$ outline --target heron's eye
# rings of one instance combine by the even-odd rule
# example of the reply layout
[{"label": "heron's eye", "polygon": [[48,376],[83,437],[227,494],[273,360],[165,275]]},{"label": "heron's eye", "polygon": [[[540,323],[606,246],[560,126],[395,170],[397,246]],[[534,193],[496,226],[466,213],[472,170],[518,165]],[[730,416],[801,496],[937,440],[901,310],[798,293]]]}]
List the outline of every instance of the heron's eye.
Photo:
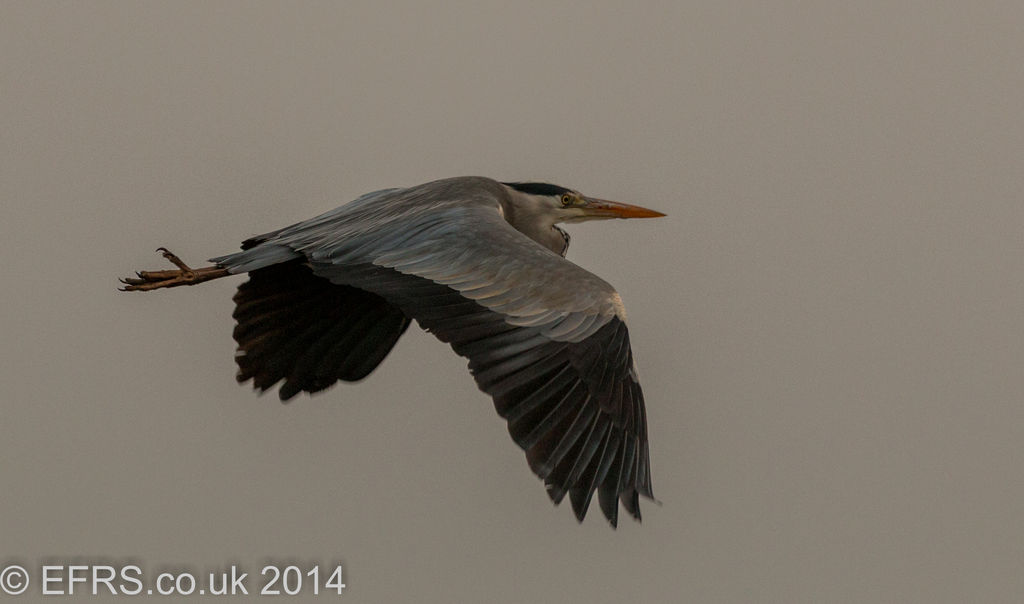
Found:
[{"label": "heron's eye", "polygon": [[574,198],[570,194],[566,193],[561,196],[561,202],[563,206],[569,206],[573,204]]}]

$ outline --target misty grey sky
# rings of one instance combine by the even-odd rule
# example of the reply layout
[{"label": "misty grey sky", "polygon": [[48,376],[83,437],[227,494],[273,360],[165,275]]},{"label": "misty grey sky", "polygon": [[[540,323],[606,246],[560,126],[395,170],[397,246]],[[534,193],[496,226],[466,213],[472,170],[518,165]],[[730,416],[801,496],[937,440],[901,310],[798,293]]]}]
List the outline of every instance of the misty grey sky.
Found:
[{"label": "misty grey sky", "polygon": [[[1024,7],[1010,2],[717,2],[539,3],[4,2],[0,9],[0,325],[2,555],[28,563],[79,556],[202,569],[236,562],[253,572],[269,560],[344,561],[350,602],[1011,602],[1024,596],[1024,448],[1024,119]],[[567,505],[554,509],[460,357],[414,327],[370,379],[285,405],[234,383],[231,296],[240,279],[143,295],[118,294],[115,277],[163,264],[152,249],[164,244],[192,263],[234,250],[243,238],[310,217],[371,190],[465,174],[557,182],[589,194],[663,210],[667,219],[573,225],[569,258],[616,285],[629,311],[631,337],[647,399],[654,489],[663,506],[643,502],[644,522],[611,530],[596,511],[579,527]]]}]

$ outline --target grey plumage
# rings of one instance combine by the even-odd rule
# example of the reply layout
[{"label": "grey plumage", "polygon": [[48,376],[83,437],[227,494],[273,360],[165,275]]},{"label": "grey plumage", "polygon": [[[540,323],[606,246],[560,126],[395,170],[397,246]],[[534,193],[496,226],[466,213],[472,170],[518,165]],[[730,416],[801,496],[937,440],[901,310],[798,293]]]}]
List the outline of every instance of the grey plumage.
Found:
[{"label": "grey plumage", "polygon": [[[558,504],[567,493],[581,522],[596,491],[603,514],[615,526],[619,500],[634,518],[640,519],[638,496],[652,497],[645,408],[630,349],[621,299],[608,283],[563,258],[569,239],[554,223],[609,217],[654,217],[662,214],[638,207],[587,198],[563,187],[538,183],[502,183],[478,176],[438,180],[411,188],[376,191],[315,218],[244,241],[242,251],[212,259],[216,266],[206,270],[251,274],[236,296],[239,381],[251,380],[264,391],[283,381],[279,394],[285,400],[302,391],[317,392],[336,382],[361,380],[380,363],[413,319],[469,360],[469,367],[481,390],[491,395],[515,442],[525,450],[530,468],[547,483],[549,496]],[[177,284],[142,286],[133,278],[128,289],[146,289]]]}]

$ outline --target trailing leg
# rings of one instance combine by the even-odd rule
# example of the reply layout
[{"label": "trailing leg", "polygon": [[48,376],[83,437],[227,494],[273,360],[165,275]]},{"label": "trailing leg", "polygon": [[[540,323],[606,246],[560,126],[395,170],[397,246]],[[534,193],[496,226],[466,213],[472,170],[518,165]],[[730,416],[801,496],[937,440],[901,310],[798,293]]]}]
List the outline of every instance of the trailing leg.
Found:
[{"label": "trailing leg", "polygon": [[119,279],[125,286],[120,291],[148,291],[156,289],[188,285],[194,285],[230,275],[227,269],[217,266],[211,266],[194,269],[190,267],[174,254],[165,248],[161,247],[157,249],[168,260],[179,268],[177,270],[143,271],[136,272],[136,277],[130,277]]}]

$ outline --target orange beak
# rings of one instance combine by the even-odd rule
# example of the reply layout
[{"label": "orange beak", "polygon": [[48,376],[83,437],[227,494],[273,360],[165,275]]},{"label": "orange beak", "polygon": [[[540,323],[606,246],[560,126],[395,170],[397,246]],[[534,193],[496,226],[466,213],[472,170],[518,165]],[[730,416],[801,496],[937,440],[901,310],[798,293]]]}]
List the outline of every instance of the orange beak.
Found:
[{"label": "orange beak", "polygon": [[653,218],[666,216],[665,214],[657,211],[638,206],[606,200],[584,197],[585,203],[581,206],[586,216],[598,218]]}]

